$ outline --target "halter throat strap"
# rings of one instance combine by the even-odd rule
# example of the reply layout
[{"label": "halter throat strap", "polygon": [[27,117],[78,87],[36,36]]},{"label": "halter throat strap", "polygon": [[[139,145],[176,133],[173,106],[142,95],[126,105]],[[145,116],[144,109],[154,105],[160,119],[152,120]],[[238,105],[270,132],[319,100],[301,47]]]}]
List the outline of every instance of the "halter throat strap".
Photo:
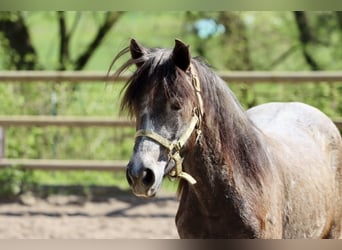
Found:
[{"label": "halter throat strap", "polygon": [[191,78],[191,83],[195,90],[198,104],[198,107],[193,108],[193,114],[189,124],[184,132],[177,140],[171,141],[164,137],[150,130],[138,130],[135,135],[135,138],[140,137],[147,137],[155,141],[161,145],[168,150],[169,160],[167,166],[171,160],[171,159],[175,161],[175,165],[168,174],[170,178],[182,178],[186,180],[191,184],[196,184],[196,180],[189,174],[183,171],[183,162],[184,158],[180,154],[181,150],[189,139],[195,130],[197,135],[196,141],[198,141],[201,135],[201,126],[202,118],[204,113],[203,108],[203,102],[201,94],[200,82],[198,77],[192,65],[191,64],[189,69]]}]

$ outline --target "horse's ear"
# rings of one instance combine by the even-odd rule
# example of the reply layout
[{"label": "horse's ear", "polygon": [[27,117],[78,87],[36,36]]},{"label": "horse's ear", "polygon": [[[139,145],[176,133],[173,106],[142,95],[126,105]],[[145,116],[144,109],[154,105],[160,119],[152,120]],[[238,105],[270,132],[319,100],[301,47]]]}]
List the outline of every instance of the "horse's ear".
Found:
[{"label": "horse's ear", "polygon": [[143,60],[138,60],[143,57],[147,52],[146,48],[145,48],[139,44],[136,40],[132,38],[130,42],[130,46],[129,48],[131,55],[132,59],[137,60],[136,66],[137,65],[139,67],[143,64]]},{"label": "horse's ear", "polygon": [[183,42],[177,39],[175,41],[175,45],[173,49],[172,56],[172,58],[176,66],[185,71],[189,68],[191,59],[190,51],[189,50],[189,46],[184,44]]}]

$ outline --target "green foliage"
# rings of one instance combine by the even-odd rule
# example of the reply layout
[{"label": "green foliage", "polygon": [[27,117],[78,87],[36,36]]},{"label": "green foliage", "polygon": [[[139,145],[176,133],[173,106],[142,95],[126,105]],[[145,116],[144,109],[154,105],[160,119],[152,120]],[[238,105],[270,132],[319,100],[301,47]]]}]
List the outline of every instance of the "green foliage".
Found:
[{"label": "green foliage", "polygon": [[32,178],[33,174],[31,171],[27,171],[21,170],[14,166],[12,167],[0,170],[0,197],[4,199],[12,199],[16,197],[20,194],[32,189],[32,188],[34,184],[34,178]]}]

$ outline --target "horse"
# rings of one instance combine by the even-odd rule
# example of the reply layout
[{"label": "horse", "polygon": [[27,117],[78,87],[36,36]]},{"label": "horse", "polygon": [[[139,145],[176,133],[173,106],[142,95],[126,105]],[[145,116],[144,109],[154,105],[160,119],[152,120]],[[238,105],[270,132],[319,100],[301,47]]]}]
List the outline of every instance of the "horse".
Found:
[{"label": "horse", "polygon": [[179,206],[175,219],[178,234],[182,238],[256,238],[269,239],[292,238],[341,238],[342,206],[342,142],[340,133],[332,121],[318,109],[300,102],[274,102],[262,104],[245,111],[228,86],[211,68],[202,58],[192,57],[189,46],[176,38],[173,49],[145,47],[132,38],[130,44],[113,59],[113,64],[126,53],[130,54],[129,58],[114,72],[117,77],[131,67],[136,68],[122,90],[121,108],[136,119],[136,129],[135,142],[131,158],[126,169],[127,180],[135,196],[154,197],[158,192],[164,177],[179,179]]}]

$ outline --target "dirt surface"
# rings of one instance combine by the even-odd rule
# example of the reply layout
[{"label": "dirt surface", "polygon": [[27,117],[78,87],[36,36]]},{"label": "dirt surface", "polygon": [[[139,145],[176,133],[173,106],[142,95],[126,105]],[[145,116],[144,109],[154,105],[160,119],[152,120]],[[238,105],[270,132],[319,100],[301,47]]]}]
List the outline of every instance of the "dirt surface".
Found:
[{"label": "dirt surface", "polygon": [[130,194],[113,196],[104,199],[90,200],[83,197],[72,195],[65,196],[59,195],[54,195],[43,199],[29,195],[23,196],[18,202],[0,203],[0,238],[23,239],[47,239],[51,238],[64,239],[95,239],[140,238],[144,239],[149,238],[163,239],[168,238],[178,238],[177,230],[175,226],[174,219],[178,206],[178,202],[174,194],[164,193],[152,199],[145,199],[137,198]]}]

